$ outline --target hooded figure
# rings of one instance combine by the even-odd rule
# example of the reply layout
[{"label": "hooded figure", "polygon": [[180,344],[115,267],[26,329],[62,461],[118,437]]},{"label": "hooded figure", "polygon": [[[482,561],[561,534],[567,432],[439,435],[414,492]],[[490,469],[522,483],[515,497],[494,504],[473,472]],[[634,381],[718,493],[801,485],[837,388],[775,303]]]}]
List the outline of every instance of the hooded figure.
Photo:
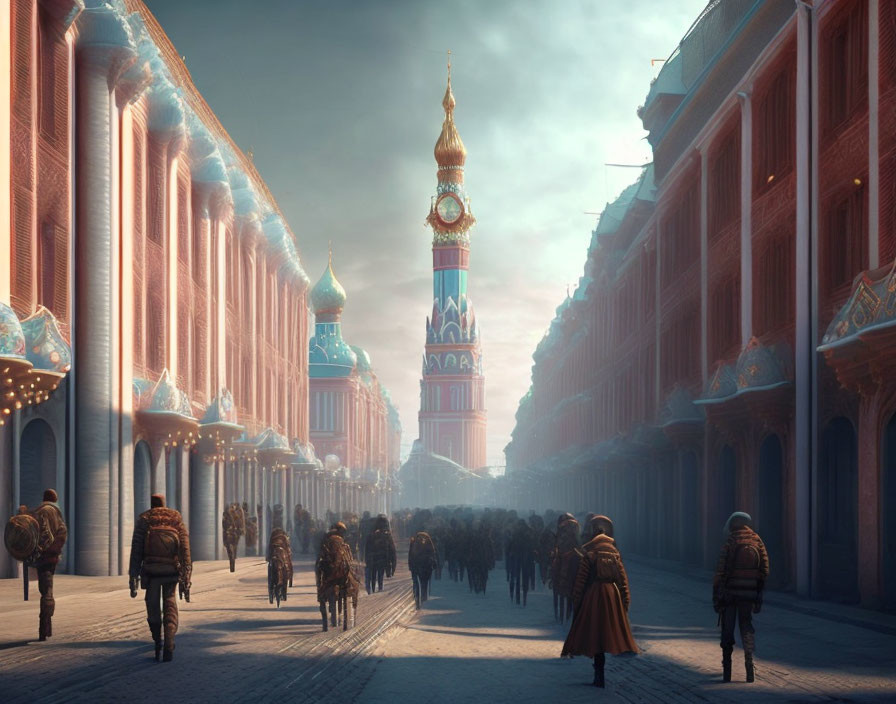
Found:
[{"label": "hooded figure", "polygon": [[735,621],[738,623],[744,652],[746,681],[753,682],[755,677],[753,654],[755,647],[755,636],[751,614],[760,612],[764,587],[769,573],[769,564],[767,552],[762,540],[753,530],[751,515],[741,512],[735,512],[727,519],[724,530],[726,539],[720,552],[713,582],[713,604],[721,625],[721,646],[723,653],[723,680],[728,683],[731,679],[731,658],[735,640],[734,633]]},{"label": "hooded figure", "polygon": [[594,686],[604,687],[604,675],[605,653],[618,654],[639,652],[631,632],[627,613],[630,605],[630,596],[627,575],[613,536],[613,523],[607,516],[597,515],[592,518],[589,527],[594,537],[582,547],[583,556],[580,562],[573,593],[574,616],[571,627],[562,651],[561,656],[583,655],[594,658]]}]

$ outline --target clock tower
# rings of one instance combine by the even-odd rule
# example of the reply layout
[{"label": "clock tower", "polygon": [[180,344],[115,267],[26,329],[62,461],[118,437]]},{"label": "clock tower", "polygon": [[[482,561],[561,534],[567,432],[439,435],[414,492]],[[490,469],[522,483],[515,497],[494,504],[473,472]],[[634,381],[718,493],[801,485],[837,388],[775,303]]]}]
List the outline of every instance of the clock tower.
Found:
[{"label": "clock tower", "polygon": [[426,319],[426,341],[421,384],[420,439],[423,451],[446,457],[467,469],[474,470],[486,466],[486,420],[484,380],[478,324],[467,291],[470,250],[470,231],[475,222],[464,187],[464,167],[466,151],[454,122],[455,99],[452,92],[449,61],[447,88],[442,102],[445,118],[434,151],[437,164],[437,188],[425,223],[433,230],[433,302],[431,316]]}]

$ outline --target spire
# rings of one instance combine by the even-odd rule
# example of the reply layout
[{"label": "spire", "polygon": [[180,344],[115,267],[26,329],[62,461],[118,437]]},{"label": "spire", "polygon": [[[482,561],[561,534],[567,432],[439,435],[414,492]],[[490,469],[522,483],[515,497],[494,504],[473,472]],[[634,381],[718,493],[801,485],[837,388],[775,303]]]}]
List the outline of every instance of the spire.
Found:
[{"label": "spire", "polygon": [[445,113],[445,118],[440,135],[435,146],[434,153],[436,161],[440,167],[461,167],[465,164],[466,150],[454,124],[453,113],[456,103],[451,87],[450,49],[448,55],[448,71],[446,91],[442,103]]}]

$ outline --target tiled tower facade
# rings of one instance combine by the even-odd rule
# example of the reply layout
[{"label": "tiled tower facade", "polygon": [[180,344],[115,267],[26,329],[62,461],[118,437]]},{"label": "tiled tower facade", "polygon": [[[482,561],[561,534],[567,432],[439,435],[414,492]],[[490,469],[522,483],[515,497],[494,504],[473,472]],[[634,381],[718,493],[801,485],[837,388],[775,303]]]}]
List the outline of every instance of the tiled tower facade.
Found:
[{"label": "tiled tower facade", "polygon": [[478,325],[467,292],[470,246],[469,232],[475,222],[464,190],[463,175],[466,151],[454,124],[453,114],[455,102],[451,89],[449,64],[448,84],[443,102],[446,117],[434,151],[438,167],[438,184],[427,221],[433,232],[433,308],[426,324],[426,342],[421,384],[420,439],[425,451],[446,457],[468,469],[477,469],[486,465],[486,427],[485,390]]}]

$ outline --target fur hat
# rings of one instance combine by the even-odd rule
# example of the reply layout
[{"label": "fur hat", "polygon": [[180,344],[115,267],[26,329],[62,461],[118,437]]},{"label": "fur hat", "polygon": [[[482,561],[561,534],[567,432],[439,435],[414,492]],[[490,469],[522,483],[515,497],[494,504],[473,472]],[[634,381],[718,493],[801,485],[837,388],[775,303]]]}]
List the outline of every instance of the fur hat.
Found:
[{"label": "fur hat", "polygon": [[54,503],[58,501],[58,496],[56,491],[52,489],[46,489],[43,494],[43,501],[48,502],[54,502]]},{"label": "fur hat", "polygon": [[611,519],[603,515],[592,515],[589,525],[593,535],[604,534],[609,537],[613,537],[614,527]]},{"label": "fur hat", "polygon": [[165,496],[162,494],[152,494],[150,501],[150,507],[152,508],[165,507]]},{"label": "fur hat", "polygon": [[726,536],[733,531],[743,527],[752,527],[752,519],[750,515],[744,512],[736,511],[730,515],[726,522],[724,529],[724,535]]}]

